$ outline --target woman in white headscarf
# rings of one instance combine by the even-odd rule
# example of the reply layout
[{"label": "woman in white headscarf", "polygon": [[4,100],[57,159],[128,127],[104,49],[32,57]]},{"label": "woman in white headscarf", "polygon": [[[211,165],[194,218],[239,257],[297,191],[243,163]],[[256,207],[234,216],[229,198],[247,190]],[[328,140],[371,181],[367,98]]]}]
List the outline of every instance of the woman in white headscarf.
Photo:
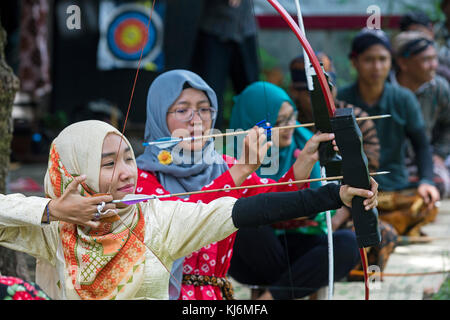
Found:
[{"label": "woman in white headscarf", "polygon": [[[118,210],[94,227],[77,225],[70,222],[70,215],[60,217],[56,221],[51,212],[47,212],[53,221],[47,225],[42,225],[42,221],[46,221],[46,213],[15,216],[14,210],[0,212],[0,244],[29,254],[37,258],[36,283],[53,299],[168,299],[169,272],[173,261],[207,244],[224,238],[242,226],[265,224],[300,216],[309,215],[344,204],[350,204],[353,195],[366,196],[368,206],[375,207],[377,186],[374,182],[372,192],[345,186],[340,187],[333,185],[317,190],[262,195],[257,197],[237,200],[230,197],[222,198],[207,204],[198,204],[155,200],[133,205],[118,205]],[[45,192],[49,198],[58,199],[75,177],[84,174],[88,177],[79,187],[80,194],[87,196],[109,193],[116,199],[122,199],[126,194],[134,193],[137,177],[137,169],[133,151],[127,139],[111,126],[101,121],[83,121],[69,126],[61,132],[51,145],[48,169],[45,178]],[[253,208],[262,201],[266,202],[265,208],[256,212]],[[279,208],[280,212],[275,212],[274,208]]]}]

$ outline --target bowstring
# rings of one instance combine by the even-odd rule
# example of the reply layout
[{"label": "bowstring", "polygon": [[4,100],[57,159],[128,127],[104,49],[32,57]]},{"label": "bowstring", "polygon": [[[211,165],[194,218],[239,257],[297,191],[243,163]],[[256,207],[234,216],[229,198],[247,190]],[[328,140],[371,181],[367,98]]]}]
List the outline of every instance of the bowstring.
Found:
[{"label": "bowstring", "polygon": [[154,11],[154,8],[156,0],[153,0],[150,13],[149,18],[146,29],[147,41],[143,41],[136,71],[133,84],[129,101],[127,111],[122,130],[121,134],[121,138],[114,163],[112,176],[110,181],[109,194],[111,191],[112,183],[115,173],[116,165],[119,153],[127,123],[129,114],[130,112],[133,99],[136,85],[139,73],[145,46],[150,36],[149,29],[151,25],[152,16]]},{"label": "bowstring", "polygon": [[[154,10],[156,0],[153,0],[148,21],[146,28],[147,41],[144,41],[141,48],[141,51],[134,79],[130,97],[128,105],[127,111],[122,130],[120,142],[117,150],[116,157],[114,162],[113,171],[108,192],[111,193],[112,183],[114,178],[116,166],[117,162],[127,123],[133,99],[142,60],[144,50],[145,46],[149,39],[150,35],[149,31]],[[150,246],[149,246],[133,232],[133,230],[126,225],[120,217],[118,213],[115,213],[121,223],[123,225],[153,254],[165,269],[170,275],[177,283],[187,296],[187,293],[180,282],[171,272],[168,268]]]}]

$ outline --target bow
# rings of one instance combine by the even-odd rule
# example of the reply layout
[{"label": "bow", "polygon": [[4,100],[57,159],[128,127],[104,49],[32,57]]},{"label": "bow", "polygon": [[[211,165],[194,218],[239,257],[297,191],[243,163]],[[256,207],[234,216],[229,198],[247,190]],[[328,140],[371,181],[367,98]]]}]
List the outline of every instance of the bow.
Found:
[{"label": "bow", "polygon": [[[319,150],[320,162],[327,174],[339,172],[343,173],[344,183],[351,186],[370,190],[370,181],[367,163],[367,158],[362,150],[362,134],[356,123],[352,108],[336,109],[328,81],[314,52],[304,34],[286,10],[281,6],[277,0],[267,0],[289,26],[300,42],[307,57],[310,61],[315,74],[312,78],[314,87],[311,95],[313,112],[316,128],[322,132],[333,132],[342,157],[335,153],[330,143],[323,143]],[[351,211],[365,275],[365,300],[369,298],[367,271],[367,260],[365,248],[377,245],[382,241],[378,225],[378,214],[376,209],[366,211],[363,204],[363,198],[354,196]],[[310,68],[305,59],[305,70]],[[317,90],[319,85],[322,93]],[[296,0],[298,9],[298,0]]]}]

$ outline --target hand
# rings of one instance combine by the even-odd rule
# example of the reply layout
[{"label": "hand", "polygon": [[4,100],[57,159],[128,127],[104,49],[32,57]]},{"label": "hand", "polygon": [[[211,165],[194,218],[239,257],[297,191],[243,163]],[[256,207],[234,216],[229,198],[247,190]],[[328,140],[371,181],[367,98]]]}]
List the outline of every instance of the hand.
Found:
[{"label": "hand", "polygon": [[249,132],[245,138],[242,147],[242,151],[241,156],[237,162],[237,165],[242,165],[246,166],[247,170],[247,175],[252,173],[259,168],[268,150],[272,146],[272,142],[267,142],[266,136],[264,133],[264,129],[254,126]]},{"label": "hand", "polygon": [[[48,203],[51,219],[54,221],[63,221],[79,225],[86,226],[93,228],[97,228],[101,225],[99,221],[93,221],[95,214],[97,211],[97,207],[101,202],[110,203],[113,199],[112,195],[107,195],[95,197],[85,197],[80,195],[77,189],[79,184],[83,182],[86,178],[84,174],[83,176],[75,177],[73,181],[68,186],[60,198],[53,199]],[[111,203],[105,205],[103,212],[109,209],[115,209],[115,205]],[[111,210],[108,214],[102,216],[102,218],[106,218],[118,214]],[[45,211],[43,221],[47,220]]]},{"label": "hand", "polygon": [[438,189],[434,186],[429,184],[423,183],[419,185],[418,190],[417,190],[419,194],[423,199],[428,208],[431,209],[434,207],[436,201],[440,200],[440,195]]},{"label": "hand", "polygon": [[[308,140],[304,147],[299,154],[294,164],[294,175],[297,180],[301,180],[306,179],[310,176],[312,168],[319,159],[318,149],[321,142],[325,142],[334,139],[334,133],[316,133]],[[333,140],[334,149],[337,151],[337,147],[335,145],[335,141]]]},{"label": "hand", "polygon": [[229,0],[229,6],[234,7],[232,8],[236,8],[241,4],[241,0]]},{"label": "hand", "polygon": [[351,215],[349,208],[345,206],[340,207],[342,208],[337,209],[335,215],[331,218],[332,224],[332,230],[335,231],[344,223],[350,219]]},{"label": "hand", "polygon": [[436,165],[443,166],[441,167],[445,166],[445,160],[441,157],[435,154],[433,156],[433,163]]},{"label": "hand", "polygon": [[371,176],[370,180],[371,184],[371,191],[352,187],[345,185],[341,186],[340,191],[340,197],[342,201],[346,206],[351,207],[352,205],[352,200],[354,196],[359,196],[367,199],[363,202],[366,211],[370,210],[374,208],[378,205],[377,194],[378,196],[378,184]]},{"label": "hand", "polygon": [[319,156],[318,151],[320,143],[328,141],[333,140],[333,144],[334,150],[338,151],[334,138],[335,137],[333,133],[322,133],[318,132],[311,137],[307,142],[296,160],[301,162],[308,161],[316,162],[319,160]]}]

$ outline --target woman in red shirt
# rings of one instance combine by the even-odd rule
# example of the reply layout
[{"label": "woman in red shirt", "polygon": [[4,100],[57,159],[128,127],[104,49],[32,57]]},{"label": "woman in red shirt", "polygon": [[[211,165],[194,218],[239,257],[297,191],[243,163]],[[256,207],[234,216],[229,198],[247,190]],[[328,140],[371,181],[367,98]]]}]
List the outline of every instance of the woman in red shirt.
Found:
[{"label": "woman in red shirt", "polygon": [[[170,147],[147,146],[143,154],[137,158],[138,178],[136,193],[161,195],[181,192],[266,184],[276,181],[259,177],[253,172],[258,169],[271,143],[266,141],[266,137],[261,128],[254,127],[243,141],[242,156],[237,159],[216,153],[213,140],[196,140],[192,142],[185,141]],[[198,136],[207,134],[214,125],[218,107],[215,93],[198,75],[186,70],[174,70],[163,73],[155,79],[149,89],[147,101],[147,119],[145,133],[145,141],[152,141],[165,137]],[[226,277],[232,255],[235,233],[221,241],[213,243],[177,261],[172,268],[173,276],[169,288],[170,299],[184,299],[207,300],[232,298],[232,288]],[[334,139],[332,134],[319,134],[310,139],[294,164],[278,182],[307,179],[313,166],[318,159],[317,149],[320,142]],[[208,203],[213,200],[225,196],[230,196],[238,198],[251,196],[259,193],[272,192],[293,191],[308,187],[307,183],[301,186],[290,184],[282,186],[273,186],[197,194],[181,198],[171,197],[164,200],[173,200]],[[255,154],[256,161],[251,161]]]}]

